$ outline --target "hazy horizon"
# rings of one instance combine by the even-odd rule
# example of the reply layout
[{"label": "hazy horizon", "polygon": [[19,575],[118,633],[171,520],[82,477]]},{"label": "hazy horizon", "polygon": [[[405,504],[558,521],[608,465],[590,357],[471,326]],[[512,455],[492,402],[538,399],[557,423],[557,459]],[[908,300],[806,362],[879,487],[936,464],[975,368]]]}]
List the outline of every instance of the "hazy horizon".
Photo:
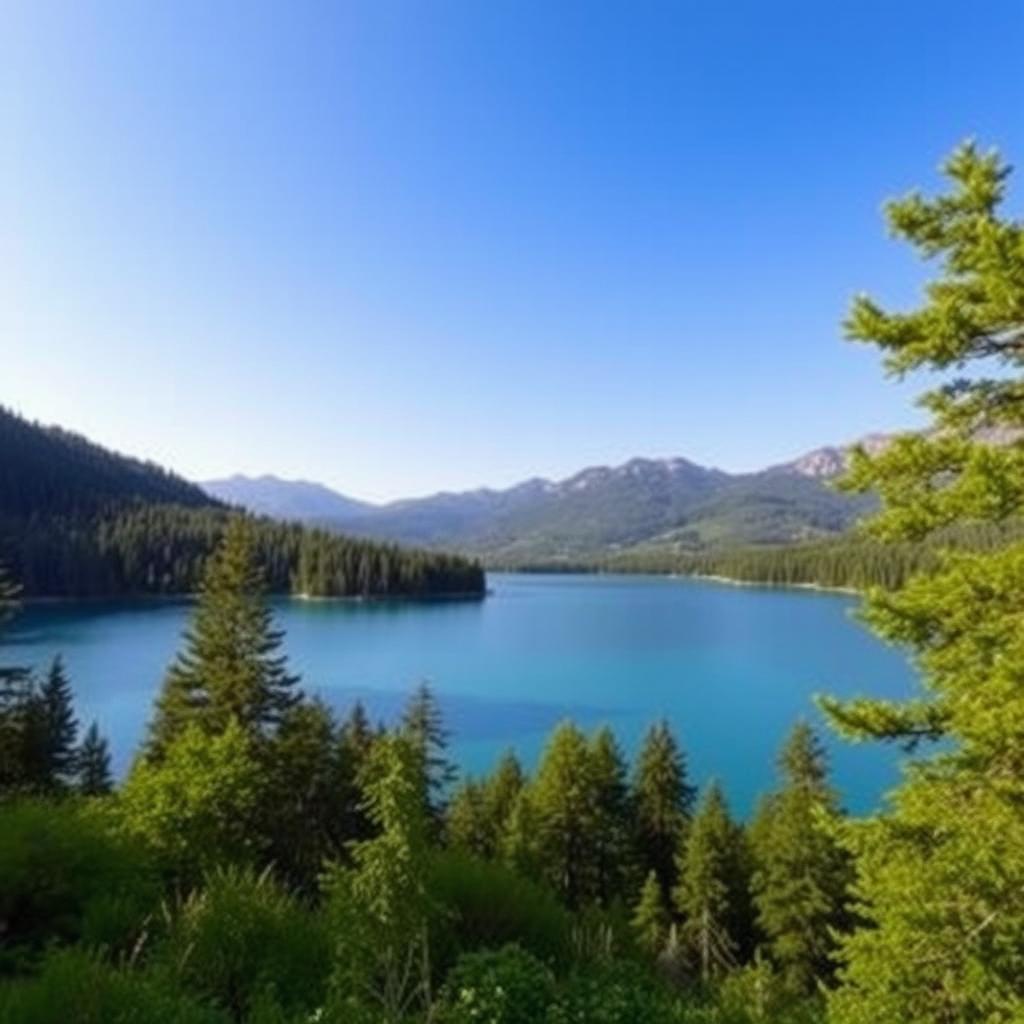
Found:
[{"label": "hazy horizon", "polygon": [[[843,9],[799,0],[784,5],[462,4],[247,5],[243,10],[209,5],[13,4],[0,47],[0,115],[8,126],[8,159],[0,162],[0,335],[5,367],[0,403],[197,480],[261,474],[320,482],[346,495],[373,502],[567,476],[587,466],[675,456],[736,473],[766,467],[818,447],[923,424],[910,402],[921,382],[884,380],[874,351],[843,342],[841,323],[851,295],[864,289],[891,307],[912,304],[929,270],[884,233],[882,201],[913,188],[937,189],[939,162],[968,135],[1013,161],[1024,155],[1024,85],[1018,72],[1024,8],[1006,0],[978,9],[962,2],[851,5]],[[969,75],[949,74],[971,54]]]}]

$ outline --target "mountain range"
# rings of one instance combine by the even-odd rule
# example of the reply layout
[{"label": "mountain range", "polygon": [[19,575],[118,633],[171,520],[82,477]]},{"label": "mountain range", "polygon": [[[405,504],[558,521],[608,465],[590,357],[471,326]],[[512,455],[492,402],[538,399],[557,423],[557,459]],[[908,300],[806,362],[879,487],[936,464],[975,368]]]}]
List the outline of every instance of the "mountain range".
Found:
[{"label": "mountain range", "polygon": [[[852,446],[821,447],[792,461],[751,473],[732,474],[679,458],[657,459],[635,458],[619,466],[593,466],[559,481],[533,478],[506,489],[484,488],[375,505],[349,498],[320,485],[269,476],[206,481],[201,486],[216,499],[274,517],[302,520],[351,534],[473,553],[495,566],[567,561],[637,549],[702,550],[724,546],[791,542],[840,535],[874,504],[870,497],[842,494],[830,485],[843,470]],[[870,450],[884,446],[889,436],[877,433],[861,441]]]}]

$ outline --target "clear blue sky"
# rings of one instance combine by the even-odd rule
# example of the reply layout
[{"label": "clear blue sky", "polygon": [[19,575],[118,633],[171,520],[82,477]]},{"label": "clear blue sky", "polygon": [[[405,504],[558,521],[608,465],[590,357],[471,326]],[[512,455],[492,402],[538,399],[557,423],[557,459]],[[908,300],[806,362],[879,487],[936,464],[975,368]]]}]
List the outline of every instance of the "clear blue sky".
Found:
[{"label": "clear blue sky", "polygon": [[158,3],[14,0],[0,23],[0,402],[199,478],[239,471],[319,479],[355,496],[377,499],[565,473],[635,455],[681,455],[729,469],[755,468],[818,445],[917,422],[910,385],[884,381],[874,352],[842,341],[839,325],[851,293],[861,288],[897,305],[912,301],[923,274],[908,252],[885,237],[880,201],[913,186],[935,187],[940,158],[969,134],[1024,164],[1024,2],[585,2]]}]

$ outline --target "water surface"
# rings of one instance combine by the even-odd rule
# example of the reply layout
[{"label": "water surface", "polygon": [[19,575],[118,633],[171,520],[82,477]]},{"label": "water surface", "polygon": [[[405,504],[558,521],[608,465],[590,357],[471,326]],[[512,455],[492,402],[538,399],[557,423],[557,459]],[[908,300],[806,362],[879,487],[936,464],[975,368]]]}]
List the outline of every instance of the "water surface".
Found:
[{"label": "water surface", "polygon": [[[491,594],[485,601],[424,603],[278,600],[275,607],[293,667],[302,674],[304,685],[343,713],[358,696],[374,716],[391,721],[418,680],[429,680],[441,699],[459,764],[470,773],[486,770],[500,751],[511,745],[532,766],[551,727],[567,716],[590,728],[608,722],[630,754],[650,722],[665,715],[680,737],[695,779],[720,778],[737,813],[747,814],[759,794],[772,785],[774,756],[789,727],[800,715],[819,722],[811,697],[818,692],[900,697],[912,691],[915,677],[904,656],[877,641],[851,617],[857,598],[817,592],[737,587],[702,581],[632,576],[551,576],[491,574]],[[186,601],[127,603],[37,603],[25,609],[6,638],[2,659],[41,666],[58,651],[66,660],[83,720],[96,718],[112,742],[117,769],[124,769],[143,732],[153,698],[190,612]],[[835,775],[848,808],[869,810],[897,779],[896,754],[873,745],[854,746],[829,739]]]}]

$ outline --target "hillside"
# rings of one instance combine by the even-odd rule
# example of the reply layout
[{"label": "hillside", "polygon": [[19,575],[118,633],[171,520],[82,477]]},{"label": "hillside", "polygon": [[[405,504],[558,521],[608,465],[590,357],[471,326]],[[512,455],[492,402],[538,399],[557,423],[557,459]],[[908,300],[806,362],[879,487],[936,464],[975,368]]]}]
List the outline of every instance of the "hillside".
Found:
[{"label": "hillside", "polygon": [[372,505],[341,495],[321,484],[311,482],[286,480],[270,475],[251,477],[237,474],[227,478],[205,481],[199,485],[206,494],[221,502],[247,509],[256,514],[286,520],[303,521],[353,518],[370,512]]},{"label": "hillside", "polygon": [[[155,465],[119,455],[68,431],[32,423],[0,407],[0,560],[20,583],[26,596],[112,596],[126,594],[180,594],[196,590],[206,558],[219,539],[232,512],[199,488]],[[479,566],[467,559],[441,553],[402,549],[393,544],[347,537],[321,529],[262,518],[254,521],[257,544],[269,588],[276,593],[293,592],[318,596],[416,596],[483,593],[485,579]]]},{"label": "hillside", "polygon": [[[504,490],[485,489],[436,495],[373,507],[327,492],[346,507],[339,514],[322,514],[286,515],[357,535],[468,552],[497,565],[568,561],[654,545],[661,549],[697,551],[738,545],[786,543],[838,536],[872,506],[872,500],[836,492],[829,483],[844,467],[849,447],[820,448],[788,463],[748,474],[731,474],[680,458],[658,459],[635,458],[619,466],[592,466],[558,482],[534,478]],[[249,483],[248,496],[239,502],[254,511],[269,511],[270,505],[295,510],[302,508],[306,486],[262,477]],[[869,447],[885,443],[884,434],[865,439]]]}]

